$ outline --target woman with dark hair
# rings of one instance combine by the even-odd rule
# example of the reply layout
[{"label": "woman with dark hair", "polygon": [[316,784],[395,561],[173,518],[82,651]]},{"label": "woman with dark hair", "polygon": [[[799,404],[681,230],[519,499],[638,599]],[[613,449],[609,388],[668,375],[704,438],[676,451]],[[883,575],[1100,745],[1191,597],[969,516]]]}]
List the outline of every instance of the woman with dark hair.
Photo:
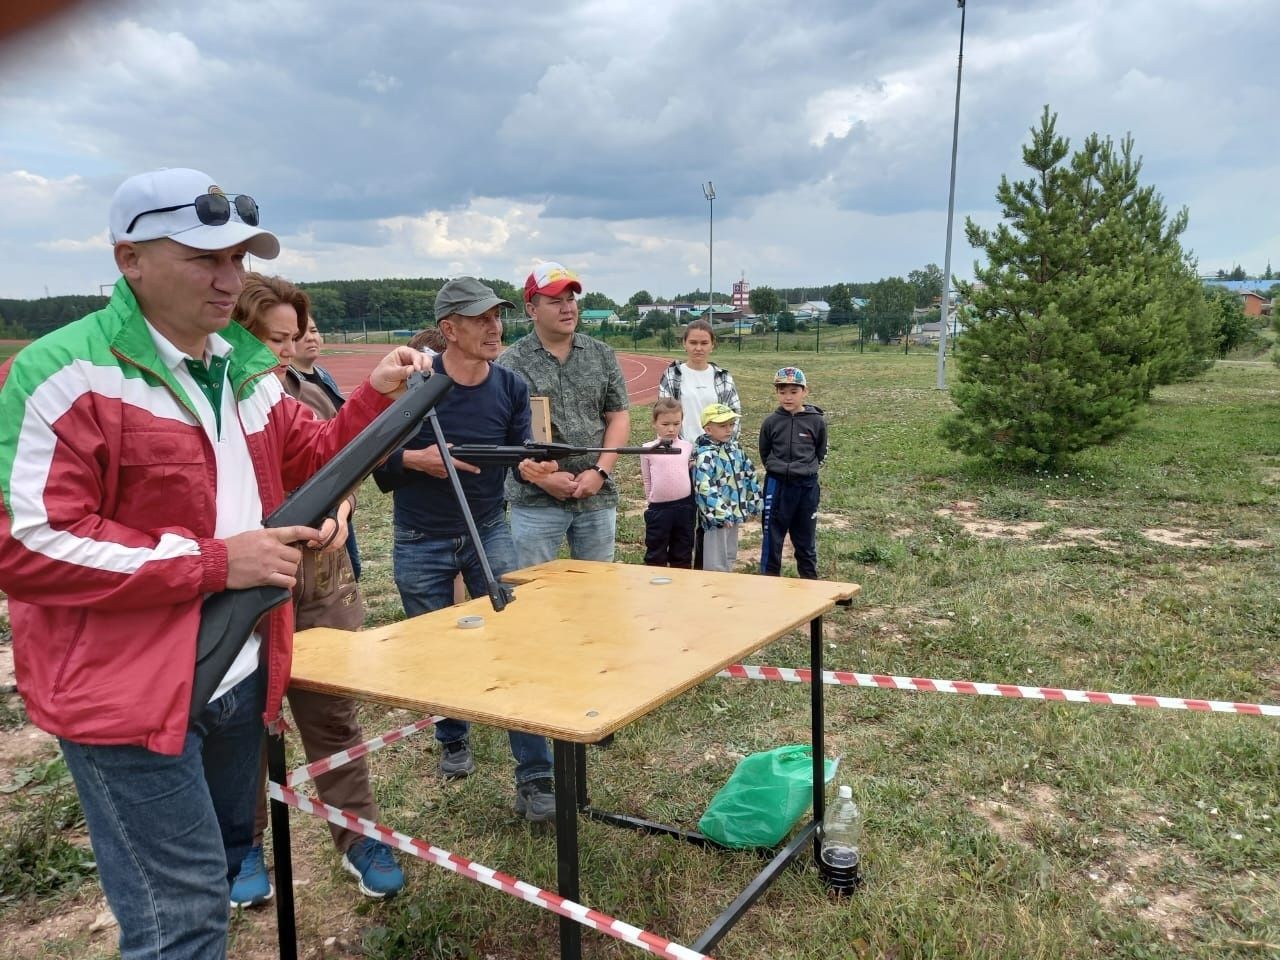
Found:
[{"label": "woman with dark hair", "polygon": [[[660,397],[670,397],[681,401],[683,415],[682,438],[694,444],[702,433],[701,414],[705,407],[714,403],[723,403],[741,415],[741,402],[733,379],[728,371],[710,362],[709,357],[716,345],[716,337],[712,326],[706,319],[696,319],[688,324],[682,337],[687,359],[683,361],[673,361],[661,377],[658,388]],[[734,425],[734,440],[739,436],[740,418]]]},{"label": "woman with dark hair", "polygon": [[[281,278],[249,273],[231,318],[264,343],[281,362],[276,371],[286,392],[311,408],[320,419],[336,416],[336,405],[323,388],[304,379],[289,366],[300,340],[307,334],[310,303],[306,293]],[[339,508],[336,518],[326,519],[321,529],[323,540],[306,543],[294,590],[295,625],[298,630],[321,626],[357,631],[363,624],[364,606],[345,545],[355,498],[353,494]],[[363,743],[355,700],[291,688],[286,695],[309,763]],[[329,826],[345,870],[358,878],[361,893],[379,899],[399,891],[405,879],[388,845],[333,825]],[[373,798],[366,758],[361,758],[315,778],[322,801],[371,820],[378,820],[378,808]],[[263,854],[263,839],[267,822],[266,796],[260,785],[253,845],[231,887],[231,905],[253,907],[268,901],[273,893]],[[265,782],[265,753],[259,781]]]}]

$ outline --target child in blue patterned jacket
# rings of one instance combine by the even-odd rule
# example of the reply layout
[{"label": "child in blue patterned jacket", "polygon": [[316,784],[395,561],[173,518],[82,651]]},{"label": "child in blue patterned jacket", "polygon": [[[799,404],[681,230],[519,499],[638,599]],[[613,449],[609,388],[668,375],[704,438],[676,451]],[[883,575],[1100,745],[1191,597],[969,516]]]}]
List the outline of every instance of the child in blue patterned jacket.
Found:
[{"label": "child in blue patterned jacket", "polygon": [[730,572],[736,559],[739,525],[760,514],[762,507],[761,487],[751,460],[734,438],[734,427],[740,415],[726,404],[713,403],[703,409],[700,419],[704,432],[694,444],[693,486],[700,526],[704,529],[703,570]]}]

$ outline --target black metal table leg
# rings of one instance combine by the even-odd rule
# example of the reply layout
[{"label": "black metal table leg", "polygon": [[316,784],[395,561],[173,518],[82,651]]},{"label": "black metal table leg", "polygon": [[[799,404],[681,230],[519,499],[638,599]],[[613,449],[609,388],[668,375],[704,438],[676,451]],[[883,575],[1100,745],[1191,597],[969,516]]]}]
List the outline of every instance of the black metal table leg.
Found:
[{"label": "black metal table leg", "polygon": [[[554,738],[553,743],[556,806],[557,890],[560,896],[580,903],[579,882],[578,809],[579,790],[578,745]],[[581,929],[578,923],[566,917],[560,917],[560,960],[581,960]]]},{"label": "black metal table leg", "polygon": [[[281,960],[297,960],[296,928],[292,881],[291,849],[289,827],[289,807],[282,802],[272,799],[270,805],[274,860],[279,951]],[[284,736],[280,734],[267,736],[268,768],[269,779],[283,786],[286,776]]]},{"label": "black metal table leg", "polygon": [[[824,754],[825,750],[824,722],[823,641],[823,617],[819,616],[810,621],[811,721],[811,733],[813,768],[813,816],[816,823],[821,824],[824,818],[825,810]],[[813,852],[815,866],[819,863],[821,840],[820,831],[814,833]]]},{"label": "black metal table leg", "polygon": [[584,810],[589,807],[590,803],[587,787],[586,745],[581,743],[575,743],[573,746],[577,768],[576,782],[577,788],[576,795],[578,810]]}]

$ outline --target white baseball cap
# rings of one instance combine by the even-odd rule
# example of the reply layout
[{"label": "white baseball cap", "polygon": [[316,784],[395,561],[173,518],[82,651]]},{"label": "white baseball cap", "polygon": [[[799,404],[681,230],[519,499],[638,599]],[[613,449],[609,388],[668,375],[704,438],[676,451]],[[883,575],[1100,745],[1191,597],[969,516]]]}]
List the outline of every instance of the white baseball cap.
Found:
[{"label": "white baseball cap", "polygon": [[279,255],[280,245],[276,236],[258,225],[258,205],[247,195],[225,193],[206,173],[186,168],[174,168],[148,172],[130,177],[115,192],[108,215],[111,244],[169,238],[186,246],[203,250],[222,250],[245,243],[250,254],[265,259],[272,259]]}]

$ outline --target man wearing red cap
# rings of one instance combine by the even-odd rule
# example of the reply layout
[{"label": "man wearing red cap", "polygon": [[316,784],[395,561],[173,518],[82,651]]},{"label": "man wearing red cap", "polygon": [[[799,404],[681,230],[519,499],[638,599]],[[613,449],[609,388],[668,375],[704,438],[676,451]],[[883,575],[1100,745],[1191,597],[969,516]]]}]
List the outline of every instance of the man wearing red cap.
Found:
[{"label": "man wearing red cap", "polygon": [[[510,347],[496,362],[523,377],[532,395],[549,398],[553,441],[584,447],[623,446],[630,437],[630,423],[625,382],[613,350],[600,341],[577,332],[578,312],[576,297],[583,289],[577,277],[557,262],[540,263],[527,278],[524,290],[525,309],[533,324],[533,331]],[[566,458],[554,473],[525,482],[513,471],[506,484],[506,496],[510,505],[512,533],[521,567],[553,560],[566,536],[573,559],[613,561],[618,493],[610,475],[618,456],[607,453]]]}]

